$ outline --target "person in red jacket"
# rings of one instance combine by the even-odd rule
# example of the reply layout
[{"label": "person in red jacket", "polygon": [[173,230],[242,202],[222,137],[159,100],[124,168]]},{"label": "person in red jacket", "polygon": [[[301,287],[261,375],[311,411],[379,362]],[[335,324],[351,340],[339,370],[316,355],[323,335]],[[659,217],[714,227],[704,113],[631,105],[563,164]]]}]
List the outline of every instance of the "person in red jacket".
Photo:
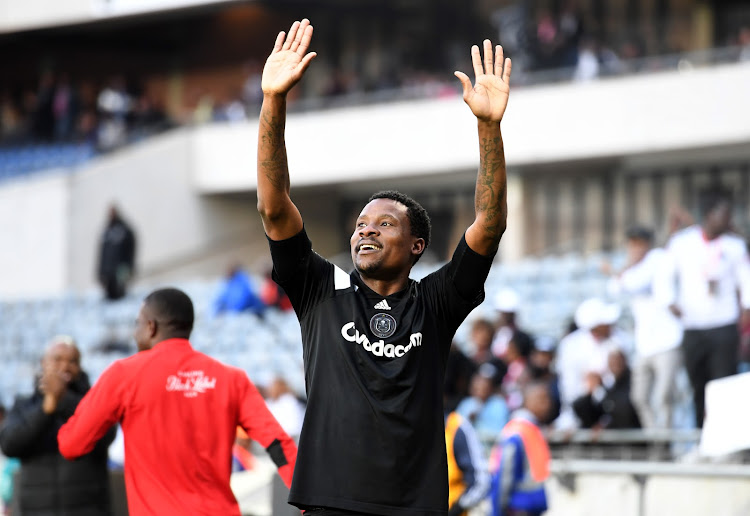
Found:
[{"label": "person in red jacket", "polygon": [[242,370],[225,365],[193,349],[189,341],[194,319],[193,305],[189,297],[178,289],[155,290],[146,297],[136,320],[135,338],[140,352],[131,357],[116,361],[105,371],[79,404],[74,414],[57,434],[61,455],[71,460],[87,453],[112,425],[119,422],[122,426],[125,443],[125,478],[129,512],[130,516],[177,514],[208,515],[240,515],[239,506],[230,488],[232,450],[238,426],[268,451],[286,485],[290,485],[296,458],[296,446],[268,410],[261,395]]}]

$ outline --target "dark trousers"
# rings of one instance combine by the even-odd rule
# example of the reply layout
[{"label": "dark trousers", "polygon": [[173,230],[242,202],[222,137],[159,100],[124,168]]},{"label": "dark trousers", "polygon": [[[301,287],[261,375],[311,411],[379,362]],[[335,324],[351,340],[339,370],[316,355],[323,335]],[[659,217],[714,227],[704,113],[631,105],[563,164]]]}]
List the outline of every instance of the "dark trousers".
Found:
[{"label": "dark trousers", "polygon": [[685,330],[682,345],[685,368],[692,386],[695,409],[696,427],[702,428],[705,415],[705,385],[712,380],[732,375],[737,373],[738,361],[739,331],[735,324],[703,330]]},{"label": "dark trousers", "polygon": [[372,514],[368,514],[356,512],[340,509],[317,507],[305,511],[305,515],[324,516],[373,516]]}]

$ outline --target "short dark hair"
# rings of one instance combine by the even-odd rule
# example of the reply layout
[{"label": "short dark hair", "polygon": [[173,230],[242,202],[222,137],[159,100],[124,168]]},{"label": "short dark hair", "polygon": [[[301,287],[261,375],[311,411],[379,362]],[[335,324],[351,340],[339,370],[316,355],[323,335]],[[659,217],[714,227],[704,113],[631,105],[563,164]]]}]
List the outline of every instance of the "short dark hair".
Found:
[{"label": "short dark hair", "polygon": [[378,192],[372,195],[367,203],[377,199],[389,199],[406,206],[411,229],[412,236],[423,239],[425,243],[424,251],[414,259],[414,263],[419,260],[426,249],[429,246],[431,234],[431,223],[429,215],[422,205],[409,196],[400,192],[393,190],[387,190]]},{"label": "short dark hair", "polygon": [[638,240],[643,241],[648,243],[652,243],[654,238],[654,234],[652,230],[646,227],[642,226],[631,226],[626,232],[626,238],[630,240]]},{"label": "short dark hair", "polygon": [[722,204],[727,203],[731,204],[733,200],[731,191],[719,186],[714,186],[699,193],[699,203],[700,213],[702,217],[706,217],[710,213],[716,208]]},{"label": "short dark hair", "polygon": [[194,322],[194,310],[192,302],[188,296],[181,290],[174,288],[164,288],[152,292],[145,298],[144,302],[151,310],[157,322],[172,329],[171,333],[175,335],[188,338],[192,330]]}]

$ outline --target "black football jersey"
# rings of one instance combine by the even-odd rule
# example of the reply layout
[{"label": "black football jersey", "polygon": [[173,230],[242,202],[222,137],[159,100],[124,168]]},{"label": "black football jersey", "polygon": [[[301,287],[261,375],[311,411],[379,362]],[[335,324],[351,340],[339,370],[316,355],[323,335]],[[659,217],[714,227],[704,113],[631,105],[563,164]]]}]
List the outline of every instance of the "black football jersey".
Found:
[{"label": "black football jersey", "polygon": [[443,405],[444,366],[455,331],[468,314],[484,299],[483,285],[493,258],[475,254],[462,239],[449,263],[419,281],[410,280],[404,291],[384,297],[369,289],[354,270],[350,275],[315,253],[305,231],[286,241],[270,241],[275,279],[288,294],[301,324],[306,387],[308,402],[289,501],[300,508],[323,506],[383,515],[427,515],[447,513],[448,490]]}]

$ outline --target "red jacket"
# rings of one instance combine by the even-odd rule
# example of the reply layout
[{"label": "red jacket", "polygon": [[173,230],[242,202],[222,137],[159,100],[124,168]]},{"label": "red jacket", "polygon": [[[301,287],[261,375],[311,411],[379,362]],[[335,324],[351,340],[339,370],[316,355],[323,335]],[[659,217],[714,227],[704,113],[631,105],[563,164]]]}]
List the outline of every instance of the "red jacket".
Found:
[{"label": "red jacket", "polygon": [[251,438],[267,449],[279,468],[279,473],[286,484],[290,485],[296,458],[296,446],[269,412],[261,395],[242,370],[225,365],[193,349],[186,339],[170,339],[159,343],[152,349],[113,363],[84,397],[73,415],[58,433],[59,450],[68,460],[86,454],[113,424],[121,422],[125,441],[125,478],[129,511],[132,516],[180,514],[211,515],[240,515],[239,507],[230,487],[232,452],[237,426],[243,427]]}]

